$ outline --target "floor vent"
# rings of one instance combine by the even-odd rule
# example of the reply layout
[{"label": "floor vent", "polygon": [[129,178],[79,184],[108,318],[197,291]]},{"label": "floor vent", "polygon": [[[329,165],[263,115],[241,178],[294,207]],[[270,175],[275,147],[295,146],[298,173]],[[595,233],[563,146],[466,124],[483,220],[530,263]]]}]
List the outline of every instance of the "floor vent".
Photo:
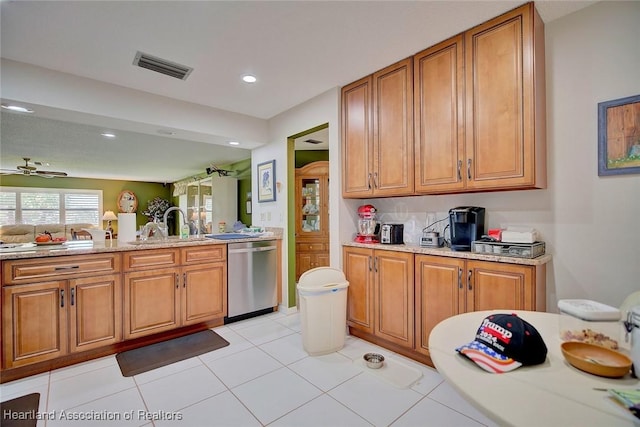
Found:
[{"label": "floor vent", "polygon": [[193,70],[193,68],[160,58],[138,51],[132,64],[140,67],[179,79],[184,80],[188,77]]}]

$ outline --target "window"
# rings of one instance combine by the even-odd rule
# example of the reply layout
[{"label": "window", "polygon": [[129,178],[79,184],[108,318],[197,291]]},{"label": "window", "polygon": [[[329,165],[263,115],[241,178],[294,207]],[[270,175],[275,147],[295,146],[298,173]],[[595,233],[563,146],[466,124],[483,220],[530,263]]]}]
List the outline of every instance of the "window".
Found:
[{"label": "window", "polygon": [[21,224],[89,223],[100,227],[103,195],[101,190],[60,189],[48,188],[10,187],[0,187],[0,225]]}]

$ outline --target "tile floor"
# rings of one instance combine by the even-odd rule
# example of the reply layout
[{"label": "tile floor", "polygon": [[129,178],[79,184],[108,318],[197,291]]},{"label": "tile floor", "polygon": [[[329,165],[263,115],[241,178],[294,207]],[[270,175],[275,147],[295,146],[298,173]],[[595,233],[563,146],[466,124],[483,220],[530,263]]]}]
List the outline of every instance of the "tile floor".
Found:
[{"label": "tile floor", "polygon": [[[342,350],[325,356],[311,357],[303,350],[299,313],[289,314],[274,313],[213,329],[231,343],[228,347],[129,378],[122,377],[114,355],[107,357],[0,385],[1,401],[35,392],[41,393],[39,414],[43,417],[38,423],[38,427],[79,426],[190,426],[320,426],[324,427],[347,426],[496,426],[492,422],[465,401],[433,369],[349,335]],[[399,389],[359,365],[360,357],[369,350],[381,353],[387,358],[419,369],[424,376],[409,388]]]}]

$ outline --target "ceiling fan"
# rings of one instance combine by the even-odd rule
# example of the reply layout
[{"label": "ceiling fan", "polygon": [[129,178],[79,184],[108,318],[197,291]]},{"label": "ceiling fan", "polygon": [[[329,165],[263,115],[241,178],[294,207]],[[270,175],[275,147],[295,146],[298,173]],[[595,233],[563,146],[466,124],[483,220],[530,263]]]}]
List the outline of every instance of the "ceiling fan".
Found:
[{"label": "ceiling fan", "polygon": [[62,177],[66,177],[67,173],[63,172],[38,170],[37,167],[29,164],[31,158],[23,158],[26,164],[22,165],[18,165],[15,170],[11,170],[3,169],[0,173],[5,174],[19,174],[27,176],[38,176],[46,178]]}]

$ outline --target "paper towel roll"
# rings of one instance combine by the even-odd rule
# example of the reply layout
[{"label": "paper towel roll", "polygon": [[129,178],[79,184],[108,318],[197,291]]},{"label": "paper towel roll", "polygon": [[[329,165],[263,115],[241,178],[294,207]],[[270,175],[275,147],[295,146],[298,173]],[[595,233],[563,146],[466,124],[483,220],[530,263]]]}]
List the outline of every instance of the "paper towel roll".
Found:
[{"label": "paper towel roll", "polygon": [[118,213],[118,242],[130,242],[136,240],[136,213]]}]

